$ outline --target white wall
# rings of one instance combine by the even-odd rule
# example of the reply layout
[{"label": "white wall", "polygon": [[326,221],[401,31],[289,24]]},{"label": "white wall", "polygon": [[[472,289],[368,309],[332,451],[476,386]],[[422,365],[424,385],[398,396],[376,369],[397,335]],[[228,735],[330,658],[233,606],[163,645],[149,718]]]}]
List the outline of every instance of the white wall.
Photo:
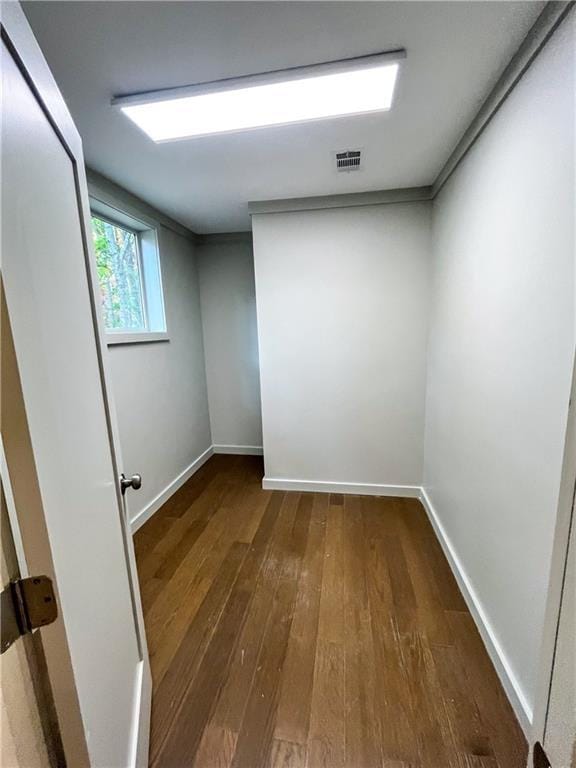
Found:
[{"label": "white wall", "polygon": [[206,369],[212,438],[215,446],[224,446],[262,448],[262,436],[258,351],[252,240],[250,232],[235,235],[205,236],[197,250],[198,258]]},{"label": "white wall", "polygon": [[500,109],[434,203],[433,220],[434,261],[433,300],[430,341],[424,479],[429,498],[486,627],[492,650],[525,726],[531,716],[553,538],[574,343],[574,67],[573,34],[564,23]]},{"label": "white wall", "polygon": [[[153,501],[211,445],[211,439],[203,345],[199,289],[195,248],[189,233],[176,225],[173,229],[161,223],[157,228],[167,326],[169,341],[108,346],[115,405],[117,413],[124,472],[128,475],[139,472],[143,479],[141,490],[126,495],[132,522],[144,510],[144,516],[158,505]],[[89,189],[101,200],[147,222],[153,219],[155,212],[121,189],[99,177],[97,184],[92,174]]]},{"label": "white wall", "polygon": [[254,215],[253,223],[266,479],[413,486],[421,485],[422,474],[430,235],[430,203],[409,203],[342,209]]}]

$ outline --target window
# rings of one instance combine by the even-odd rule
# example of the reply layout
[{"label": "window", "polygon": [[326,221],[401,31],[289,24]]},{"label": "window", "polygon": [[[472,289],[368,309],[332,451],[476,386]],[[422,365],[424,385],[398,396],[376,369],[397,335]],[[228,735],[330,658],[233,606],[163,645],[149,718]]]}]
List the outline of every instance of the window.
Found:
[{"label": "window", "polygon": [[117,213],[122,223],[109,218],[98,210],[92,210],[92,229],[104,324],[108,335],[108,343],[129,343],[141,341],[167,340],[157,246],[155,230],[125,215]]},{"label": "window", "polygon": [[92,217],[92,224],[103,313],[106,330],[112,331],[144,331],[146,326],[137,239],[136,234],[97,217]]}]

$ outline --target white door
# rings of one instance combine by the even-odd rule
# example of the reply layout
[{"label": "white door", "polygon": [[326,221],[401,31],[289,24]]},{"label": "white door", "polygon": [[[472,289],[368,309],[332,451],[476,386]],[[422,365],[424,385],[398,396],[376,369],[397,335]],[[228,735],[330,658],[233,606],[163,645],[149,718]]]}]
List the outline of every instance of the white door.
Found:
[{"label": "white door", "polygon": [[548,758],[553,768],[576,768],[576,526],[573,520],[563,583],[561,607],[555,646],[553,669],[543,743]]},{"label": "white door", "polygon": [[101,353],[101,332],[90,289],[94,269],[87,239],[87,198],[80,140],[18,4],[3,4],[2,37],[2,275],[34,461],[52,557],[90,764],[95,768],[121,768],[145,762],[150,679],[132,552],[119,491],[114,442],[116,432],[106,387],[106,362]]},{"label": "white door", "polygon": [[528,763],[538,768],[550,765],[554,768],[576,768],[576,358],[573,373],[555,532],[546,610],[546,616],[540,654],[539,677],[533,717],[533,736],[534,760]]}]

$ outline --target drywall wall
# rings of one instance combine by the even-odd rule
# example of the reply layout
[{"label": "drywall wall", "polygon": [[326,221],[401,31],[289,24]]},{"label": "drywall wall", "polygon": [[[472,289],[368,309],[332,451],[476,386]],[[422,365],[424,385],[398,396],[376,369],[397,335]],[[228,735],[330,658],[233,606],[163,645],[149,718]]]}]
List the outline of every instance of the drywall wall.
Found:
[{"label": "drywall wall", "polygon": [[121,189],[92,173],[89,177],[89,192],[100,200],[148,223],[156,221],[167,327],[169,341],[108,346],[108,350],[123,462],[122,470],[128,475],[138,472],[143,478],[142,489],[126,495],[131,522],[141,524],[177,486],[178,481],[211,446],[211,439],[203,345],[199,289],[195,249],[192,234],[158,214]]},{"label": "drywall wall", "polygon": [[525,728],[531,718],[555,522],[574,346],[574,66],[573,27],[564,22],[499,110],[433,204],[433,291],[428,370],[424,483],[433,518],[470,601],[496,665]]},{"label": "drywall wall", "polygon": [[421,485],[422,474],[430,235],[430,203],[420,202],[339,209],[253,215],[253,227],[260,361],[266,487],[326,488],[321,483],[362,484],[365,492],[410,492],[410,487]]},{"label": "drywall wall", "polygon": [[197,247],[206,369],[212,438],[216,450],[239,450],[259,452],[262,446],[261,412],[252,237],[250,232],[224,235],[204,236]]}]

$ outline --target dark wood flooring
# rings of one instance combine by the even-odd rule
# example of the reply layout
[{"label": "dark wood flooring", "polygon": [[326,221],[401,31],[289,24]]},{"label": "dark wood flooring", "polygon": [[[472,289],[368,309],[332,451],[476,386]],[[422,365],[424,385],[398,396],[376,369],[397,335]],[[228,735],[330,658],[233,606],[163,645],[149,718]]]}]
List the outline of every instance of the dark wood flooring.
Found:
[{"label": "dark wood flooring", "polygon": [[153,701],[150,760],[152,768],[324,768],[525,768],[528,747],[421,505],[417,500],[262,491],[262,460],[255,457],[215,456],[135,534],[135,542],[153,677]]}]

